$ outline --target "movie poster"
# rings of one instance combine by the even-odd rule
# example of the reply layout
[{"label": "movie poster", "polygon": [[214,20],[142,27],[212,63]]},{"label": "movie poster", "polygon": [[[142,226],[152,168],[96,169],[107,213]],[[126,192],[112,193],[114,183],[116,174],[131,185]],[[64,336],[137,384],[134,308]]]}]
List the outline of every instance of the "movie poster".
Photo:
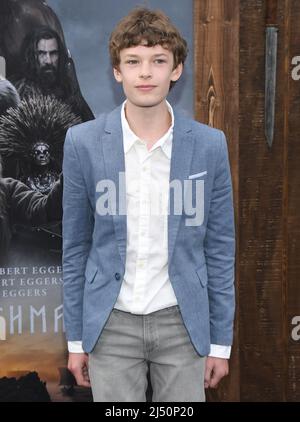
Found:
[{"label": "movie poster", "polygon": [[110,111],[124,100],[121,87],[114,81],[109,61],[108,44],[109,35],[116,23],[136,5],[143,5],[164,10],[180,29],[189,44],[189,55],[183,76],[169,98],[172,104],[180,108],[186,115],[193,116],[193,0],[142,1],[130,0],[87,0],[84,4],[78,0],[18,0],[0,0],[0,127],[0,155],[2,159],[0,179],[0,326],[0,401],[92,401],[90,389],[78,387],[72,375],[67,369],[67,349],[64,334],[62,296],[62,245],[61,210],[63,145],[67,129],[76,124],[96,118],[100,113]]}]

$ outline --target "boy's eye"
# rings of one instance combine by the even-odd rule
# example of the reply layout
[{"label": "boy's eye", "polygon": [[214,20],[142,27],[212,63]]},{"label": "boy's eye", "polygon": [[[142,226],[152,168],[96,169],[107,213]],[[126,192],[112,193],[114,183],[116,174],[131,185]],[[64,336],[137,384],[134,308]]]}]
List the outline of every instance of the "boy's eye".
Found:
[{"label": "boy's eye", "polygon": [[166,60],[164,59],[157,59],[156,58],[155,63],[159,64],[166,63]]},{"label": "boy's eye", "polygon": [[127,60],[126,63],[127,64],[133,65],[138,63],[138,61],[134,59],[129,59],[131,60]]}]

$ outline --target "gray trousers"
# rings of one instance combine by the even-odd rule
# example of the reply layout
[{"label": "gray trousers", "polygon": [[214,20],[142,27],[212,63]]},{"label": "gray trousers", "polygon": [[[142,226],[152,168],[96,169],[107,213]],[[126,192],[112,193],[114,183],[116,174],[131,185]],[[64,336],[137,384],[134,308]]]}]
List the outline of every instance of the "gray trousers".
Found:
[{"label": "gray trousers", "polygon": [[153,390],[152,402],[205,402],[204,383],[205,357],[199,356],[192,344],[183,322],[178,306],[168,308],[146,315],[135,315],[114,309],[111,314],[95,347],[89,356],[89,373],[94,401],[99,402],[146,402],[147,378],[148,367],[150,372],[151,385]]}]

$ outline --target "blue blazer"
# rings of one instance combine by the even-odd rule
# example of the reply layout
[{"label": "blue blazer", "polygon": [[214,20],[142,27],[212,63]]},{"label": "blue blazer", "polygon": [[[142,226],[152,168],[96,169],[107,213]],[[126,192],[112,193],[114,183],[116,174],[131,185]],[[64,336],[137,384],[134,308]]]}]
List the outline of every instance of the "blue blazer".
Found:
[{"label": "blue blazer", "polygon": [[[207,355],[210,351],[210,344],[232,345],[235,300],[234,295],[234,266],[235,246],[234,219],[231,178],[226,141],[223,132],[183,117],[175,111],[175,119],[170,176],[170,182],[176,180],[190,187],[183,194],[195,201],[197,180],[204,190],[203,217],[200,226],[187,223],[193,217],[185,208],[183,199],[182,213],[175,212],[170,189],[170,210],[168,218],[168,263],[169,275],[184,322],[194,346],[200,355]],[[64,147],[63,235],[64,317],[67,340],[72,341],[82,340],[85,352],[92,351],[113,308],[118,296],[125,271],[126,247],[126,214],[121,212],[98,215],[96,208],[101,192],[97,192],[98,181],[111,180],[117,187],[117,199],[126,193],[119,189],[119,173],[125,172],[125,167],[121,121],[121,107],[108,114],[102,115],[95,120],[75,126],[68,130]]]}]

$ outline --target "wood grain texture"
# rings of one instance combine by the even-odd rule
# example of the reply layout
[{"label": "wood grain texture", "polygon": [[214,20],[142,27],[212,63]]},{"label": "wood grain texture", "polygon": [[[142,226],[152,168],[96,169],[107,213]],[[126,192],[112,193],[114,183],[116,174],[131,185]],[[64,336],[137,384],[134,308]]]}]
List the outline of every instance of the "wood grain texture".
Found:
[{"label": "wood grain texture", "polygon": [[266,0],[266,25],[271,26],[276,26],[277,24],[277,16],[278,4],[278,0]]},{"label": "wood grain texture", "polygon": [[275,139],[271,150],[267,149],[263,133],[263,98],[264,64],[263,1],[242,2],[241,13],[242,29],[247,27],[247,31],[240,30],[240,98],[242,98],[240,112],[240,171],[239,175],[240,187],[240,263],[240,335],[241,399],[245,401],[299,401],[300,357],[300,343],[291,339],[291,319],[300,313],[299,262],[300,243],[299,192],[300,181],[299,160],[299,84],[294,83],[291,78],[291,60],[300,44],[299,17],[299,2],[286,0],[278,3],[278,14],[277,19],[279,28],[276,109]]},{"label": "wood grain texture", "polygon": [[[283,275],[285,239],[284,234],[284,176],[285,172],[284,153],[284,116],[279,106],[283,93],[283,84],[277,84],[275,128],[274,142],[271,151],[268,147],[264,133],[265,18],[265,2],[261,0],[241,2],[240,65],[240,153],[239,157],[240,167],[239,177],[240,185],[239,195],[240,205],[240,260],[239,264],[240,272],[240,335],[241,401],[285,401],[284,377],[286,372],[284,319],[285,309],[285,281]],[[282,33],[284,26],[284,2],[280,2],[278,20],[280,31],[278,50],[278,81],[282,81],[283,76],[284,48]]]},{"label": "wood grain texture", "polygon": [[287,192],[286,197],[286,269],[287,283],[286,288],[287,306],[286,319],[285,323],[288,336],[287,343],[287,369],[288,367],[286,397],[288,401],[300,401],[300,340],[293,340],[291,333],[293,327],[291,323],[294,316],[300,316],[300,201],[300,124],[299,120],[300,112],[300,80],[294,81],[291,77],[292,65],[291,67],[292,58],[296,56],[300,56],[300,29],[299,25],[300,17],[300,2],[297,0],[292,0],[286,3],[286,20],[285,31],[286,45],[288,46],[285,63],[285,71],[289,76],[286,82],[284,107],[285,111],[286,164],[287,168],[285,183]]},{"label": "wood grain texture", "polygon": [[[239,0],[194,0],[194,13],[195,55],[194,59],[195,67],[195,109],[196,119],[204,123],[223,130],[227,138],[233,181],[235,206],[236,222],[238,217],[238,151],[239,125],[238,121],[239,97]],[[223,380],[217,391],[207,391],[207,401],[239,401],[239,391],[238,312],[238,302],[237,305],[234,342],[230,367],[230,376]],[[237,268],[236,285],[238,291],[238,270]]]},{"label": "wood grain texture", "polygon": [[300,161],[300,81],[291,79],[292,58],[300,55],[300,2],[296,0],[277,1],[278,46],[275,133],[273,148],[268,148],[264,132],[265,52],[266,0],[225,1],[219,0],[195,0],[195,62],[196,90],[195,101],[196,115],[199,120],[224,130],[227,135],[233,176],[237,229],[237,261],[236,270],[237,306],[235,343],[231,360],[231,374],[217,392],[209,392],[207,400],[274,401],[300,401],[300,340],[292,338],[292,319],[300,314]]}]

